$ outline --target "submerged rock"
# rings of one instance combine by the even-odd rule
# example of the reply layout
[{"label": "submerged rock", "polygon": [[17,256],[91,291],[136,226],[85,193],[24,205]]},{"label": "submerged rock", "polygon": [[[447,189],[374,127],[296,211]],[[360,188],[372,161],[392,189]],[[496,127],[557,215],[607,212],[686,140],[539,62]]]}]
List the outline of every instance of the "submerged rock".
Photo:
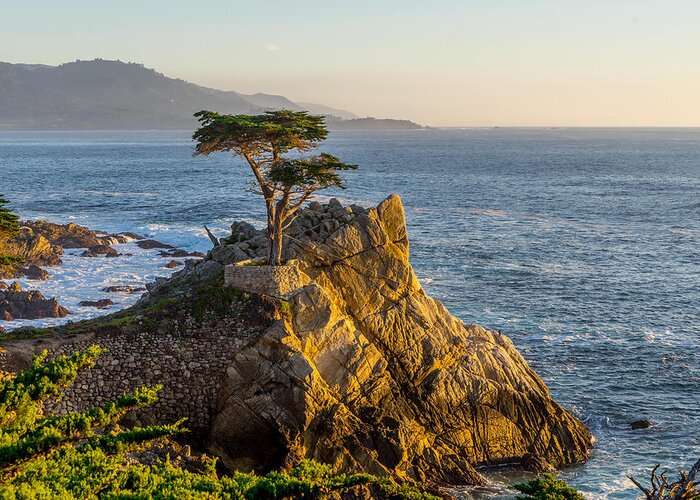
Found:
[{"label": "submerged rock", "polygon": [[68,310],[60,305],[55,298],[47,299],[38,291],[23,291],[18,283],[14,281],[6,290],[0,291],[0,319],[7,321],[15,319],[61,318],[70,314]]},{"label": "submerged rock", "polygon": [[637,430],[651,428],[652,424],[649,420],[645,419],[641,419],[633,422],[629,425],[632,430]]},{"label": "submerged rock", "polygon": [[102,255],[106,257],[117,257],[121,255],[114,249],[108,245],[96,245],[91,247],[87,250],[82,253],[81,256],[86,257],[97,257]]},{"label": "submerged rock", "polygon": [[94,301],[82,301],[78,304],[81,306],[87,307],[106,308],[115,304],[111,299],[101,299]]},{"label": "submerged rock", "polygon": [[102,289],[103,292],[112,293],[133,293],[137,292],[146,291],[146,287],[141,286],[121,285],[115,286],[109,286]]},{"label": "submerged rock", "polygon": [[173,249],[174,247],[170,245],[154,240],[150,239],[139,241],[135,244],[139,247],[143,249]]}]

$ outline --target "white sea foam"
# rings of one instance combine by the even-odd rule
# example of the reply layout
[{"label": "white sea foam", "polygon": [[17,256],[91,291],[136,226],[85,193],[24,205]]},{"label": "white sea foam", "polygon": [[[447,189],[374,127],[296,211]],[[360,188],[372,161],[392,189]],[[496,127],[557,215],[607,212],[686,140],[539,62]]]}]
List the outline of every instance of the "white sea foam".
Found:
[{"label": "white sea foam", "polygon": [[[178,269],[171,270],[163,267],[171,258],[158,256],[158,250],[143,250],[133,242],[120,245],[113,245],[114,249],[123,254],[133,254],[113,258],[99,257],[89,258],[79,256],[83,249],[68,249],[63,257],[63,265],[53,268],[46,268],[53,278],[47,281],[17,279],[24,289],[39,289],[46,298],[56,297],[60,303],[72,313],[68,317],[33,320],[18,319],[8,322],[4,322],[3,326],[8,330],[25,326],[51,326],[94,317],[109,313],[129,306],[136,302],[141,294],[109,293],[101,291],[104,287],[119,285],[142,286],[154,280],[156,276],[167,276]],[[93,301],[100,299],[112,299],[116,304],[105,309],[79,306],[80,301]]]}]

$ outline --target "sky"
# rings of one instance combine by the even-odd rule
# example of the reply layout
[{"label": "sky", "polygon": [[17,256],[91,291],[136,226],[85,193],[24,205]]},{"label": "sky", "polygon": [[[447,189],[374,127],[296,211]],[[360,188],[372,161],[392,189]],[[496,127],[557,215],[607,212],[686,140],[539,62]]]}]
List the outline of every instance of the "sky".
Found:
[{"label": "sky", "polygon": [[0,61],[51,64],[98,58],[137,62],[170,76],[207,86],[246,93],[265,92],[346,109],[362,116],[402,118],[433,126],[700,126],[700,0],[247,0],[164,0],[46,0],[0,1]]}]

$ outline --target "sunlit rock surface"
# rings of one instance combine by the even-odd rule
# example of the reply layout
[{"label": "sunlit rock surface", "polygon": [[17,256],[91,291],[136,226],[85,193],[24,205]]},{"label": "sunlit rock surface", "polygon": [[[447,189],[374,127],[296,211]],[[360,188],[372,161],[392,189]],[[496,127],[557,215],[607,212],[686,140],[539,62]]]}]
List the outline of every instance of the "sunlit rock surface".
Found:
[{"label": "sunlit rock surface", "polygon": [[210,446],[232,466],[248,468],[304,455],[334,464],[340,468],[446,483],[477,483],[482,480],[473,465],[524,461],[534,456],[561,465],[586,459],[592,438],[584,425],[550,398],[547,388],[505,335],[474,325],[465,325],[424,292],[409,263],[409,246],[401,198],[393,195],[373,210],[346,209],[336,204],[307,208],[289,234],[287,257],[298,259],[311,282],[293,297],[286,317],[241,351],[228,369],[219,411],[211,427]]}]

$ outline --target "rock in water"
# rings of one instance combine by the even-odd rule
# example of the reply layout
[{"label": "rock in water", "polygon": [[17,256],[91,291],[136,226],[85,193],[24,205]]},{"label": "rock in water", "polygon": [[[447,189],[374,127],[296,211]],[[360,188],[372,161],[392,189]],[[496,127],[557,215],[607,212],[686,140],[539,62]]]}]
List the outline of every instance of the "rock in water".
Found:
[{"label": "rock in water", "polygon": [[646,419],[641,419],[643,420],[639,420],[632,422],[629,427],[633,430],[637,430],[650,428],[652,425],[650,421]]},{"label": "rock in water", "polygon": [[50,276],[48,272],[38,266],[32,264],[26,267],[20,268],[16,274],[21,277],[23,276],[33,280],[49,280]]},{"label": "rock in water", "polygon": [[[61,257],[63,253],[63,248],[58,245],[51,242],[40,234],[35,234],[29,227],[22,227],[20,232],[17,236],[5,243],[5,249],[6,253],[20,257],[24,259],[25,265],[48,266],[56,266],[62,263]],[[10,273],[13,277],[16,273]]]},{"label": "rock in water", "polygon": [[70,314],[67,309],[59,305],[55,298],[47,299],[38,291],[23,291],[17,282],[13,282],[6,290],[0,291],[0,318],[9,321],[16,319],[26,319],[59,318],[64,317]]},{"label": "rock in water", "polygon": [[115,304],[111,299],[100,299],[95,301],[82,301],[78,304],[81,306],[87,307],[106,308],[111,306]]},{"label": "rock in water", "polygon": [[[443,483],[480,483],[483,479],[472,466],[515,462],[534,457],[550,463],[569,464],[586,460],[592,440],[586,426],[551,399],[547,387],[504,334],[467,324],[450,315],[444,306],[424,292],[409,263],[409,245],[401,199],[394,194],[375,209],[343,211],[339,206],[312,207],[292,227],[285,256],[298,259],[309,281],[290,301],[288,314],[240,352],[228,369],[218,413],[210,430],[209,445],[232,468],[268,469],[295,458],[310,457],[342,469]],[[227,245],[213,249],[212,254],[227,252]]]},{"label": "rock in water", "polygon": [[141,240],[136,243],[137,246],[143,249],[173,249],[174,247],[170,245],[150,239],[145,240]]},{"label": "rock in water", "polygon": [[131,233],[109,234],[101,231],[97,231],[72,223],[62,225],[40,220],[35,221],[26,221],[21,224],[33,233],[32,234],[42,236],[53,244],[58,245],[64,248],[88,248],[100,245],[110,245],[124,243],[142,238],[135,234]]},{"label": "rock in water", "polygon": [[81,256],[86,257],[96,257],[102,255],[106,257],[117,257],[121,255],[109,245],[100,244],[91,247],[87,250],[82,253]]},{"label": "rock in water", "polygon": [[141,286],[121,285],[115,286],[109,286],[102,289],[103,292],[112,293],[134,293],[144,291],[146,291],[146,287]]}]

